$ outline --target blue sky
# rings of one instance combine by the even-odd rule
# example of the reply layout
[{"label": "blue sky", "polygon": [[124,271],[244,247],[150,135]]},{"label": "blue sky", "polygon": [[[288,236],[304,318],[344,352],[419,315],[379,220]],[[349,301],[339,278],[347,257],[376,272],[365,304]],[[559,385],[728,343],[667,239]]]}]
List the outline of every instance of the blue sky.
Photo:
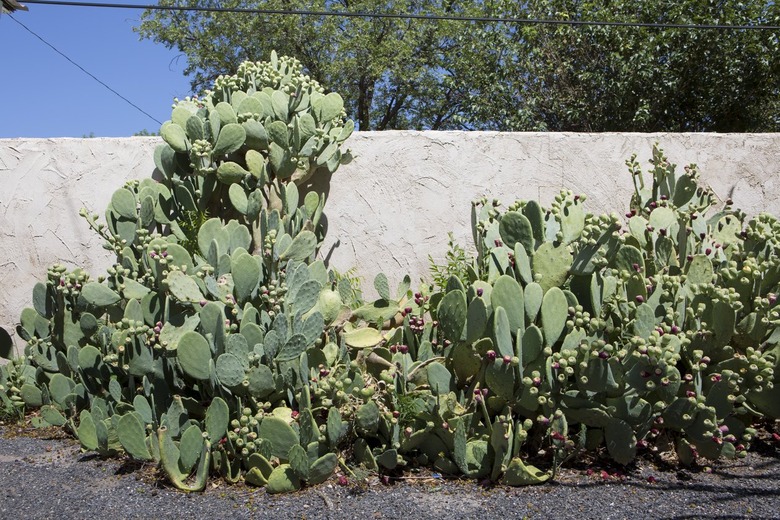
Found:
[{"label": "blue sky", "polygon": [[[141,130],[158,131],[159,124],[134,108],[78,69],[6,15],[0,15],[0,76],[2,80],[3,101],[0,110],[0,138],[21,137],[80,137],[92,134],[97,137],[129,136]],[[182,74],[187,60],[175,51],[147,40],[141,41],[133,29],[139,22],[142,10],[55,6],[28,3],[29,12],[17,11],[12,16],[88,71],[161,122],[169,119],[173,98],[189,95],[189,80]],[[147,5],[154,2],[146,0],[122,0],[126,3]]]}]

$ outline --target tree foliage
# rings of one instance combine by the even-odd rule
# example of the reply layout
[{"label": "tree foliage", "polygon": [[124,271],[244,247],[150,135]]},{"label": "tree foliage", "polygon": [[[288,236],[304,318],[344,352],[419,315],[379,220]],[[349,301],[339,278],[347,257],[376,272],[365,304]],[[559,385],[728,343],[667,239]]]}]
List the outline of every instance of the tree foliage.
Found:
[{"label": "tree foliage", "polygon": [[[140,35],[178,50],[186,56],[193,89],[199,90],[221,73],[233,71],[241,61],[266,59],[271,50],[298,57],[311,76],[344,96],[349,115],[357,120],[360,129],[453,129],[609,131],[780,131],[780,47],[778,31],[664,29],[643,27],[563,26],[485,22],[401,20],[214,12],[147,11],[138,29]],[[371,0],[223,0],[219,7],[395,13],[686,24],[780,25],[780,9],[774,1],[740,2],[735,0],[587,1],[565,0],[433,0],[427,1]],[[206,0],[186,0],[188,6],[215,6]],[[174,0],[161,0],[160,5],[174,5]]]}]

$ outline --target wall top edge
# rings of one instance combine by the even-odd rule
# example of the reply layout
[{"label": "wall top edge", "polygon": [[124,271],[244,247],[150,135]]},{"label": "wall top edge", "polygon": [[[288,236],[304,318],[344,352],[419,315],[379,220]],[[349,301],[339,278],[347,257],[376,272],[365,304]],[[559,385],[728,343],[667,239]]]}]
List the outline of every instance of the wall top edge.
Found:
[{"label": "wall top edge", "polygon": [[[652,132],[648,133],[636,132],[515,132],[450,130],[444,131],[422,130],[386,130],[384,131],[357,131],[353,134],[353,138],[368,138],[406,136],[427,136],[466,135],[470,137],[495,136],[519,136],[539,138],[580,137],[604,137],[621,136],[639,138],[645,138],[679,136],[685,136],[709,138],[755,138],[771,140],[780,139],[780,133],[726,133],[704,132]],[[4,145],[13,142],[44,142],[61,141],[65,142],[82,141],[86,142],[143,141],[159,140],[160,136],[129,136],[125,137],[30,137],[0,138],[0,142]]]}]

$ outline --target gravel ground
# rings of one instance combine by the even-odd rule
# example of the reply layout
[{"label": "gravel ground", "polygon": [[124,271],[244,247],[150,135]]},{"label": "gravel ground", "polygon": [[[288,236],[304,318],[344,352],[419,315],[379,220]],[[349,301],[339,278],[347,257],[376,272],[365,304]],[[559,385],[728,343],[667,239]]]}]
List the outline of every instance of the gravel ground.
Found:
[{"label": "gravel ground", "polygon": [[564,470],[556,483],[520,488],[495,487],[488,489],[470,481],[447,481],[414,475],[386,486],[376,481],[362,487],[338,486],[335,479],[315,488],[288,495],[270,496],[254,488],[213,483],[204,493],[186,494],[174,490],[155,480],[153,469],[121,460],[104,460],[82,453],[71,439],[33,438],[26,433],[0,426],[0,518],[36,519],[43,518],[181,519],[189,516],[193,518],[356,519],[406,518],[415,519],[442,518],[454,519],[523,518],[587,519],[706,518],[780,518],[780,456],[776,447],[765,446],[761,454],[752,453],[744,460],[717,462],[710,471],[661,470],[647,462],[640,462],[623,477],[602,478],[602,468]]}]

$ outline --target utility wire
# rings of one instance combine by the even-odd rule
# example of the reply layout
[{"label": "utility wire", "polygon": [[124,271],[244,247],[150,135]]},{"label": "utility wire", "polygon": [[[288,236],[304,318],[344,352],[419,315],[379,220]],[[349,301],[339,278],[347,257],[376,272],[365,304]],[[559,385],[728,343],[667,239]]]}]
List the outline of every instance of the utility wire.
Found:
[{"label": "utility wire", "polygon": [[173,6],[99,3],[94,2],[42,0],[24,0],[28,4],[126,9],[136,9],[170,11],[189,11],[243,13],[273,15],[328,16],[347,18],[367,18],[436,21],[449,21],[538,25],[597,26],[637,27],[664,29],[713,30],[780,30],[780,25],[735,25],[713,24],[682,24],[570,20],[548,19],[532,19],[508,17],[488,17],[445,15],[402,13],[374,13],[327,10],[291,10],[277,9],[206,7],[192,6]]},{"label": "utility wire", "polygon": [[8,16],[27,31],[64,58],[69,62],[93,79],[137,110],[145,115],[162,126],[162,123],[154,117],[118,92],[74,61],[24,24],[16,19],[13,15],[9,14]]}]

